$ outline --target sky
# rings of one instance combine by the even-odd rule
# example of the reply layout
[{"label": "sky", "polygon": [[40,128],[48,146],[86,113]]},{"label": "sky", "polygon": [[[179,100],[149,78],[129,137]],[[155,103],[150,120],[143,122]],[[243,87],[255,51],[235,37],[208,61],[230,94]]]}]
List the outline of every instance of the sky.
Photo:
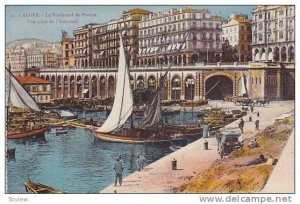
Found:
[{"label": "sky", "polygon": [[[233,13],[240,13],[247,14],[251,20],[252,16],[251,11],[255,6],[244,5],[234,6],[206,6],[171,5],[165,6],[166,5],[152,6],[129,5],[113,6],[94,6],[96,5],[88,6],[85,5],[79,6],[23,6],[7,5],[5,8],[5,24],[6,28],[5,32],[6,36],[6,42],[14,41],[14,40],[26,38],[35,38],[45,40],[51,42],[59,42],[61,38],[61,30],[66,30],[71,37],[74,29],[83,25],[91,23],[104,23],[114,19],[120,18],[123,12],[135,8],[140,8],[152,11],[153,12],[165,11],[174,8],[184,8],[186,7],[200,9],[207,9],[214,15],[219,15],[226,19]],[[74,16],[61,17],[57,16],[60,14],[68,14]],[[59,20],[68,20],[68,22],[61,21]],[[79,14],[76,17],[75,14]]]}]

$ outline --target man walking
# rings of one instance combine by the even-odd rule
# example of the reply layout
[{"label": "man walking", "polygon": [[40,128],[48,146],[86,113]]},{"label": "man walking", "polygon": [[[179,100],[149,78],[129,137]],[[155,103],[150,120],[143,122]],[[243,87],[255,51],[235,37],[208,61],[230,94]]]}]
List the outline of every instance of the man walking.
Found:
[{"label": "man walking", "polygon": [[120,154],[119,156],[116,160],[115,167],[114,165],[115,175],[115,186],[117,186],[117,183],[119,179],[119,181],[120,187],[122,184],[122,173],[124,168],[123,167],[123,162],[122,157]]},{"label": "man walking", "polygon": [[252,114],[254,110],[253,103],[250,108],[251,112]]},{"label": "man walking", "polygon": [[240,128],[242,133],[243,133],[244,123],[244,121],[242,117],[239,124],[239,128]]},{"label": "man walking", "polygon": [[258,130],[259,130],[259,120],[256,120],[255,123],[255,129]]}]

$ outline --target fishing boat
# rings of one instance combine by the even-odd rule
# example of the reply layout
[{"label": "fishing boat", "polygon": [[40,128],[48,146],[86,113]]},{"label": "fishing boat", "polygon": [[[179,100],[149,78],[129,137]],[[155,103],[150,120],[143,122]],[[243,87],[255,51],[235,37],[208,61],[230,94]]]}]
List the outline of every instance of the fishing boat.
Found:
[{"label": "fishing boat", "polygon": [[[142,124],[138,127],[133,127],[133,96],[130,83],[129,68],[126,58],[122,38],[120,35],[120,48],[119,57],[118,74],[114,102],[110,113],[106,120],[101,127],[93,131],[96,137],[106,141],[132,143],[147,143],[166,142],[186,139],[188,137],[184,133],[175,135],[173,130],[169,131],[165,126],[162,119],[162,112],[160,103],[161,87],[163,86],[171,65],[167,69],[160,79],[160,83],[150,104],[145,110],[143,117]],[[128,118],[130,118],[130,128],[125,128],[124,125]]]},{"label": "fishing boat", "polygon": [[77,119],[78,117],[78,115],[72,112],[64,110],[63,110],[59,112],[60,118],[64,120],[66,120]]},{"label": "fishing boat", "polygon": [[61,194],[66,193],[62,191],[49,186],[48,186],[38,183],[31,182],[29,179],[29,181],[24,183],[25,189],[27,193],[36,194]]},{"label": "fishing boat", "polygon": [[[38,125],[35,123],[38,119],[33,120],[33,115],[39,114],[42,112],[40,107],[27,91],[19,82],[10,71],[10,65],[9,69],[5,68],[6,84],[6,122],[7,128],[6,135],[7,139],[15,139],[24,138],[37,137],[43,135],[48,128],[42,125]],[[17,120],[19,118],[13,118],[10,114],[10,112],[13,107],[15,107],[34,112],[34,114],[23,114],[29,118],[27,119],[25,118],[21,120],[22,124],[23,125],[19,124],[19,127],[15,128],[10,128],[10,124],[13,120]]]}]

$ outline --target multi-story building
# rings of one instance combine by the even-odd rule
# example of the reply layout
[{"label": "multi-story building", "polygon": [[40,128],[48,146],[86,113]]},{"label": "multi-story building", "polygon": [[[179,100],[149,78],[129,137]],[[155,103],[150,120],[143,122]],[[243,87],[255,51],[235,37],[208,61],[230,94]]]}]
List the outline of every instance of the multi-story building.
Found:
[{"label": "multi-story building", "polygon": [[73,44],[73,52],[75,60],[75,66],[83,68],[90,67],[92,66],[92,47],[91,43],[92,39],[92,26],[97,25],[98,24],[87,24],[87,25],[80,27],[77,28],[73,33],[74,37]]},{"label": "multi-story building", "polygon": [[138,43],[138,24],[142,18],[142,16],[148,15],[152,12],[146,10],[140,9],[133,9],[128,11],[124,12],[121,18],[101,25],[95,25],[92,29],[93,39],[92,44],[93,42],[92,49],[93,67],[116,67],[118,63],[119,34],[122,33],[125,48],[127,52],[128,56],[128,62],[130,66],[137,65]]},{"label": "multi-story building", "polygon": [[25,74],[25,68],[27,67],[27,63],[26,54],[24,50],[22,49],[18,49],[20,50],[7,50],[6,53],[6,65],[8,69],[10,65],[11,72],[16,76],[24,76]]},{"label": "multi-story building", "polygon": [[56,54],[52,52],[48,51],[50,52],[43,53],[43,66],[46,67],[57,67],[57,63]]},{"label": "multi-story building", "polygon": [[25,68],[30,68],[34,67],[39,68],[43,67],[43,53],[41,51],[37,50],[33,50],[31,51],[27,51],[26,54],[27,67]]},{"label": "multi-story building", "polygon": [[224,42],[227,40],[234,51],[235,51],[234,56],[235,61],[244,62],[251,61],[252,57],[251,42],[252,40],[251,23],[247,15],[237,14],[232,14],[227,22],[222,25],[222,41]]},{"label": "multi-story building", "polygon": [[47,104],[51,102],[51,86],[50,88],[51,83],[50,81],[42,79],[38,77],[32,76],[20,76],[22,77],[17,77],[17,79],[24,87],[35,100],[38,103],[43,104]]},{"label": "multi-story building", "polygon": [[216,62],[220,61],[222,52],[221,33],[221,18],[217,16],[212,16],[208,10],[196,10],[187,8],[178,10],[174,9],[166,12],[151,14],[144,16],[139,24],[139,65],[141,66],[145,65],[150,66],[161,64],[175,63],[176,64],[189,64],[199,62]]},{"label": "multi-story building", "polygon": [[284,62],[294,62],[295,42],[295,6],[291,5],[278,5],[274,6],[257,6],[253,11],[252,34],[252,57],[253,61],[261,61]]},{"label": "multi-story building", "polygon": [[75,59],[73,53],[73,38],[70,38],[67,33],[68,32],[63,31],[62,34],[62,39],[61,44],[62,48],[62,66],[68,68],[73,68],[75,65]]}]

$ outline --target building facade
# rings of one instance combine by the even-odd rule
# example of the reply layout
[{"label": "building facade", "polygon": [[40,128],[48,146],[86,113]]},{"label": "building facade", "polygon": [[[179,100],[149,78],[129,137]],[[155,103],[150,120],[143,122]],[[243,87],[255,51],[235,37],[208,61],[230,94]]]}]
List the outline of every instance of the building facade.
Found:
[{"label": "building facade", "polygon": [[43,53],[43,63],[44,67],[57,67],[58,65],[57,60],[57,56],[56,54],[49,51],[50,52]]},{"label": "building facade", "polygon": [[121,32],[127,56],[129,66],[137,65],[138,43],[138,25],[141,20],[143,16],[151,14],[151,12],[146,10],[140,9],[133,9],[123,13],[121,18],[116,20],[111,21],[107,23],[100,25],[93,26],[92,31],[93,36],[92,47],[92,54],[93,62],[92,66],[95,67],[106,68],[117,67],[118,63],[119,35]]},{"label": "building facade", "polygon": [[27,66],[27,60],[25,51],[23,49],[20,49],[16,50],[7,50],[5,54],[6,54],[6,66],[8,69],[10,65],[11,72],[16,76],[24,76],[25,74],[25,69]]},{"label": "building facade", "polygon": [[44,62],[43,56],[44,57],[42,52],[39,50],[34,50],[32,51],[27,51],[26,54],[27,67],[25,68],[30,68],[35,67],[40,68],[44,66],[43,62]]},{"label": "building facade", "polygon": [[70,38],[67,33],[68,32],[62,31],[62,39],[61,43],[62,53],[62,66],[66,68],[74,68],[75,64],[75,60],[73,52],[73,38]]},{"label": "building facade", "polygon": [[95,24],[87,24],[87,25],[80,27],[77,28],[73,33],[74,37],[73,44],[73,52],[75,60],[75,66],[78,67],[82,68],[91,67],[92,65],[92,55],[91,53],[92,47],[91,43],[92,39],[92,26],[97,25]]},{"label": "building facade", "polygon": [[252,34],[252,57],[253,61],[283,62],[295,62],[295,6],[291,5],[287,6],[281,5],[276,6],[257,6],[253,11]]},{"label": "building facade", "polygon": [[242,62],[246,62],[251,61],[252,57],[252,53],[251,44],[252,40],[251,23],[247,15],[237,14],[232,14],[229,19],[226,23],[222,24],[222,41],[224,42],[227,40],[234,51],[234,57],[235,61]]},{"label": "building facade", "polygon": [[180,10],[173,9],[166,12],[151,14],[144,16],[139,24],[139,47],[138,64],[141,66],[153,66],[172,63],[177,64],[190,64],[200,62],[220,62],[222,49],[221,36],[221,18],[217,16],[212,16],[208,10],[180,9]]},{"label": "building facade", "polygon": [[35,100],[37,103],[42,104],[47,104],[51,102],[51,82],[34,76],[20,76],[22,77],[17,77],[17,79],[24,87],[28,92]]}]

